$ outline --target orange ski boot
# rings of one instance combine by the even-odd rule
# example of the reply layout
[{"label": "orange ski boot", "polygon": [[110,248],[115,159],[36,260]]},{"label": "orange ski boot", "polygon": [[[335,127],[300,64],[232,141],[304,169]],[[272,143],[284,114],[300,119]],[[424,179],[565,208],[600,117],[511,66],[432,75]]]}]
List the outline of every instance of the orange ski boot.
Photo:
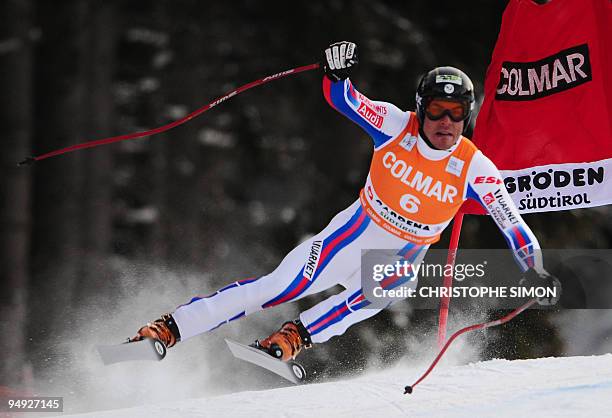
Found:
[{"label": "orange ski boot", "polygon": [[285,322],[280,329],[261,341],[255,342],[255,347],[263,349],[274,357],[284,361],[288,361],[295,358],[303,348],[311,348],[312,342],[309,333],[300,321],[296,320],[291,322]]}]

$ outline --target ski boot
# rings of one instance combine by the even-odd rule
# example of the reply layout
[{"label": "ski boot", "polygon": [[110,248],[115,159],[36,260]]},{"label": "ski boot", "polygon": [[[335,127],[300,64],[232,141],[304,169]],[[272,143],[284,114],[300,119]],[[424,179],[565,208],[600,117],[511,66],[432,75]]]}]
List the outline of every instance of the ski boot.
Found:
[{"label": "ski boot", "polygon": [[161,341],[167,348],[174,346],[180,339],[180,335],[178,327],[174,319],[171,314],[165,314],[160,318],[147,324],[139,329],[137,333],[130,341],[139,341],[147,337],[152,339]]},{"label": "ski boot", "polygon": [[295,358],[303,348],[311,348],[312,342],[309,333],[300,320],[285,322],[280,329],[261,341],[257,340],[252,346],[266,352],[276,358],[286,362]]}]

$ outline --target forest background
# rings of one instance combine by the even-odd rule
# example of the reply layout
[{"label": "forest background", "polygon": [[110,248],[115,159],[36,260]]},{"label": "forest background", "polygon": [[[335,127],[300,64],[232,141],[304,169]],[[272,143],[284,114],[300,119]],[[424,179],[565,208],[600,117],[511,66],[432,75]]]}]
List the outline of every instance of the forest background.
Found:
[{"label": "forest background", "polygon": [[[314,71],[278,80],[239,95],[186,124],[161,135],[68,154],[20,168],[16,164],[25,157],[90,140],[157,127],[177,119],[245,83],[287,69],[319,61],[324,48],[331,42],[350,39],[359,45],[360,63],[352,78],[358,89],[373,99],[388,101],[404,109],[413,109],[416,81],[426,70],[443,64],[459,67],[472,77],[481,103],[484,77],[499,28],[506,1],[364,1],[292,2],[239,0],[230,2],[168,1],[4,0],[0,6],[0,127],[0,337],[0,386],[39,393],[51,383],[62,393],[86,398],[93,386],[81,360],[96,360],[90,352],[94,343],[122,340],[148,321],[199,294],[207,294],[234,280],[269,273],[292,247],[323,228],[335,214],[355,200],[367,174],[373,146],[366,134],[327,105],[321,92],[321,72]],[[403,356],[419,352],[432,355],[432,344],[412,342],[435,335],[436,311],[412,311],[406,302],[350,329],[346,334],[306,354],[304,361],[321,376],[339,376],[375,365],[392,364]],[[528,312],[511,324],[478,336],[478,358],[510,358],[606,352],[611,322],[597,328],[586,312]],[[612,237],[609,207],[524,216],[544,248],[611,248]],[[199,356],[227,358],[221,338],[229,334],[245,342],[264,336],[328,293],[226,326],[220,334],[189,342],[192,352],[176,350],[187,364],[204,362]],[[461,248],[507,248],[502,236],[489,217],[467,216],[461,239]],[[210,361],[196,379],[189,396],[219,380],[235,388],[240,378],[228,372],[225,361]],[[463,324],[464,316],[451,310],[454,324]],[[447,248],[450,230],[434,248]],[[477,320],[496,313],[476,313]],[[587,334],[576,334],[576,329],[591,329]]]}]

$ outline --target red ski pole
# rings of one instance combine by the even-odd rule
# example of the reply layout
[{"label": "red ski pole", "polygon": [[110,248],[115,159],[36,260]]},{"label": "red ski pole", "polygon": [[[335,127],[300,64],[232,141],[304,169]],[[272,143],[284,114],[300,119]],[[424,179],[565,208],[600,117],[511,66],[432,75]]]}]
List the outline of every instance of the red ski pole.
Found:
[{"label": "red ski pole", "polygon": [[91,148],[116,142],[150,136],[167,131],[184,123],[200,115],[215,106],[216,106],[230,98],[252,88],[283,77],[319,68],[319,64],[315,63],[280,72],[249,83],[244,85],[200,108],[180,119],[165,125],[150,130],[101,139],[82,143],[55,150],[38,156],[29,157],[20,162],[19,166],[29,164],[55,156],[67,153],[81,149]]},{"label": "red ski pole", "polygon": [[[447,321],[450,302],[450,293],[453,283],[453,275],[452,268],[450,273],[444,275],[443,284],[444,288],[449,289],[449,295],[441,297],[440,304],[438,326],[438,349],[440,350],[445,342],[446,338]],[[460,210],[454,217],[446,265],[455,266],[457,252],[464,213]]]},{"label": "red ski pole", "polygon": [[456,331],[449,339],[426,371],[416,382],[409,386],[405,386],[405,390],[404,394],[409,394],[413,392],[414,387],[427,377],[439,361],[447,349],[454,340],[455,338],[464,333],[475,330],[487,328],[503,324],[511,320],[538,301],[535,299],[531,299],[526,303],[503,317],[493,321],[472,325]]}]

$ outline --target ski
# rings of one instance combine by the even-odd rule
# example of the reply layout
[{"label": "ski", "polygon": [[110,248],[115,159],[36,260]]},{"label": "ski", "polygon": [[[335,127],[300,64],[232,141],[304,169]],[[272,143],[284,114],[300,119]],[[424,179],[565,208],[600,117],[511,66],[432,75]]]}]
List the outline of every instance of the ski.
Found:
[{"label": "ski", "polygon": [[100,345],[96,346],[98,352],[104,365],[108,365],[121,362],[144,360],[160,361],[165,357],[167,350],[164,344],[158,340],[147,338],[139,341],[128,341],[124,343],[112,345]]},{"label": "ski", "polygon": [[244,345],[231,340],[225,339],[228,346],[234,357],[251,363],[268,370],[295,384],[305,383],[306,375],[305,369],[298,363],[294,361],[284,362],[272,356],[266,352],[253,346]]}]

